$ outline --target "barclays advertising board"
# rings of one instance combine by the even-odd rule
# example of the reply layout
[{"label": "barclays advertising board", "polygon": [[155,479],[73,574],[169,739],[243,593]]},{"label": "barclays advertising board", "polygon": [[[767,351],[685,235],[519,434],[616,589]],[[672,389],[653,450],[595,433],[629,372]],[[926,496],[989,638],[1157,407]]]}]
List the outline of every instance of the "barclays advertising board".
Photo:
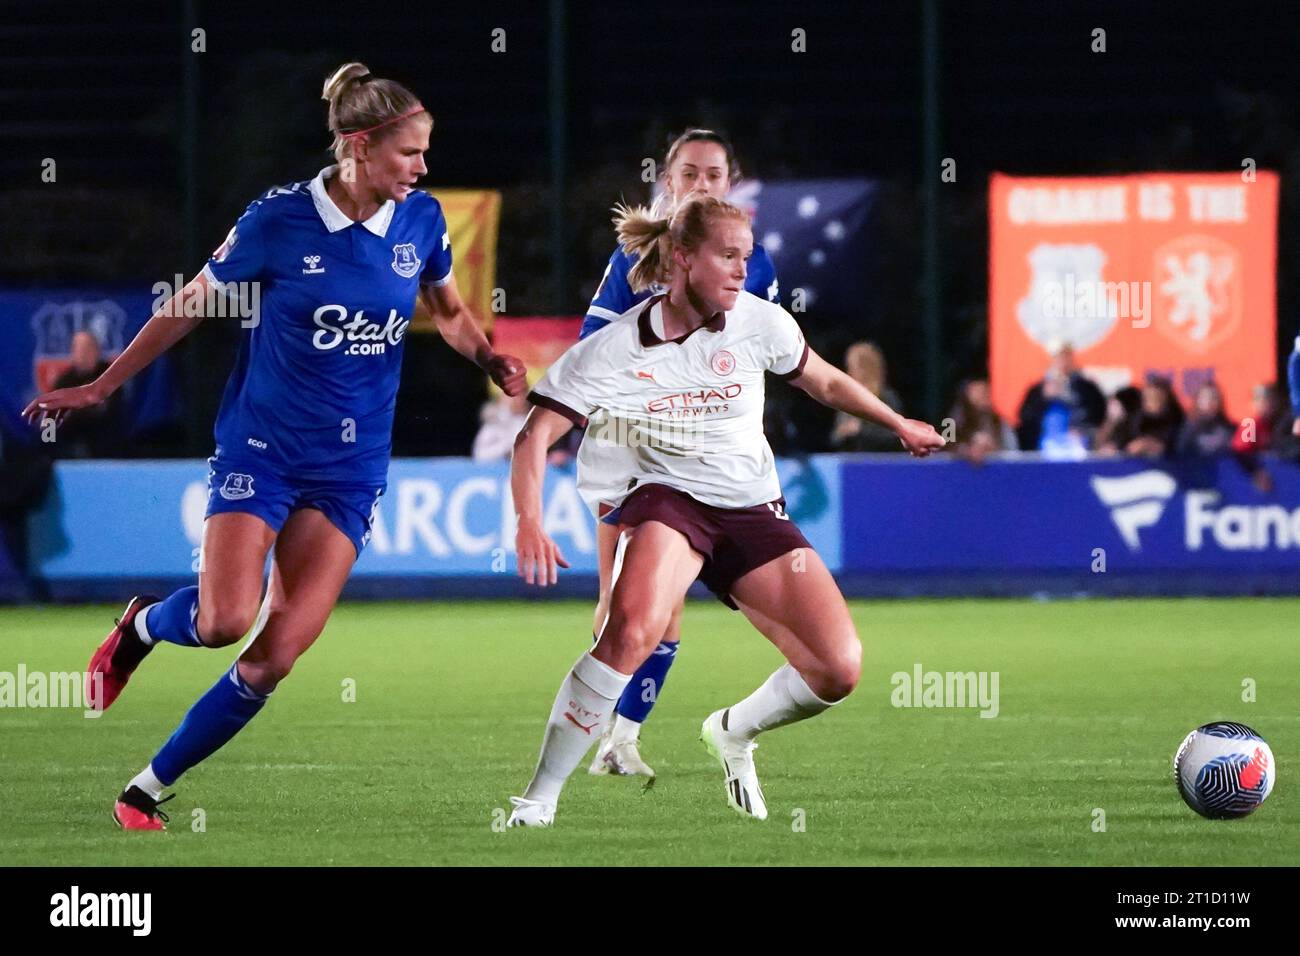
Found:
[{"label": "barclays advertising board", "polygon": [[[29,523],[32,571],[38,577],[52,581],[106,578],[187,578],[196,573],[207,494],[207,464],[200,460],[135,462],[59,462],[51,495]],[[514,519],[507,464],[479,465],[464,459],[396,459],[390,468],[388,489],[380,502],[370,541],[353,574],[363,577],[514,575]],[[840,549],[839,479],[835,459],[782,460],[779,464],[789,511],[832,569],[838,566]],[[544,524],[571,564],[571,574],[596,573],[595,523],[580,499],[573,469],[551,468],[545,483]]]}]

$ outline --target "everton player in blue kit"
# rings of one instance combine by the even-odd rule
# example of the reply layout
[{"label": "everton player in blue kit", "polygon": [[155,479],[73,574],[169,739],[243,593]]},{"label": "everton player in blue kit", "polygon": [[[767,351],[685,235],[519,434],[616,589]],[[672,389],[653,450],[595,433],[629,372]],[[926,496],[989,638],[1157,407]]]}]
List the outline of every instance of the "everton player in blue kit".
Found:
[{"label": "everton player in blue kit", "polygon": [[[639,731],[655,704],[677,652],[683,604],[679,603],[662,640],[629,682],[617,706],[617,714],[602,737],[588,772],[595,774],[655,776],[639,753]],[[702,194],[724,200],[741,176],[731,143],[715,131],[691,128],[676,138],[664,158],[664,204],[674,205],[691,195]],[[580,338],[587,338],[654,293],[655,289],[632,290],[628,275],[636,260],[617,245],[582,325]],[[598,519],[614,507],[610,502],[621,499],[627,477],[613,449],[602,449],[600,456],[584,456],[583,477],[605,487],[583,487],[584,496]],[[617,527],[597,520],[600,593],[592,632],[599,634],[608,613],[611,577],[618,534]],[[762,246],[754,243],[744,283],[745,290],[768,301],[779,303],[777,276],[771,258]]]},{"label": "everton player in blue kit", "polygon": [[[228,741],[253,718],[322,630],[356,559],[368,541],[373,511],[385,486],[403,343],[418,293],[423,298],[448,343],[481,366],[508,395],[526,387],[522,362],[494,352],[456,290],[446,223],[438,201],[413,187],[425,168],[432,118],[414,94],[396,82],[372,76],[362,63],[343,65],[324,85],[337,164],[311,180],[272,190],[251,204],[200,274],[147,324],[97,382],[36,397],[27,412],[57,416],[102,400],[202,321],[184,306],[186,297],[260,292],[260,311],[246,329],[218,415],[197,587],[184,588],[165,599],[134,598],[88,666],[87,693],[98,708],[110,706],[144,657],[160,642],[193,647],[225,647],[254,632],[235,664],[196,702],[167,742],[118,797],[112,816],[124,829],[163,829],[162,790]],[[269,586],[262,601],[262,570],[272,543],[275,547]]]}]

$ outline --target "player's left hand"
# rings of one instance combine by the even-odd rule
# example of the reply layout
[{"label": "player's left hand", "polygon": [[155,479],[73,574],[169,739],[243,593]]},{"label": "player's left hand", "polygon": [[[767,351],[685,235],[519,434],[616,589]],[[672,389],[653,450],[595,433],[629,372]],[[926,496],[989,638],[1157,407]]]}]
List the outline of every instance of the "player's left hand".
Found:
[{"label": "player's left hand", "polygon": [[522,393],[527,388],[526,369],[522,361],[512,356],[500,354],[494,354],[487,362],[485,368],[494,382],[507,395],[513,397]]},{"label": "player's left hand", "polygon": [[926,457],[933,451],[940,449],[946,444],[944,438],[928,423],[911,419],[904,419],[902,424],[897,433],[902,445],[915,457]]}]

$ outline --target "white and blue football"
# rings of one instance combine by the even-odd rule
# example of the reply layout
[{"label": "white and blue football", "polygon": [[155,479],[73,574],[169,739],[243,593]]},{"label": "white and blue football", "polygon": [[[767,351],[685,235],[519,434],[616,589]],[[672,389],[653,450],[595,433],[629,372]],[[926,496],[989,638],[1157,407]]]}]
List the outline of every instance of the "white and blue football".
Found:
[{"label": "white and blue football", "polygon": [[1181,797],[1196,813],[1211,819],[1237,818],[1249,815],[1265,800],[1273,788],[1276,771],[1273,755],[1267,743],[1250,727],[1234,722],[1214,722],[1199,727],[1185,737],[1174,758],[1174,777]]}]

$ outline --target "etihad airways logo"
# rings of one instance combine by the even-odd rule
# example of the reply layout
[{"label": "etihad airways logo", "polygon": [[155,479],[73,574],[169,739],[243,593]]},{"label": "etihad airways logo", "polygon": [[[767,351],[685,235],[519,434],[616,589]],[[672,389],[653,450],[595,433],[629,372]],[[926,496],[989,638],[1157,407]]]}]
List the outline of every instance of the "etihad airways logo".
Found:
[{"label": "etihad airways logo", "polygon": [[341,305],[326,305],[317,309],[313,315],[313,321],[319,330],[313,334],[312,343],[315,348],[322,351],[331,351],[346,342],[351,343],[343,350],[346,355],[373,355],[384,354],[389,345],[398,346],[411,322],[397,314],[396,309],[391,309],[386,323],[382,325],[367,320],[362,309],[350,317],[347,308]]},{"label": "etihad airways logo", "polygon": [[740,395],[743,389],[740,383],[731,383],[720,387],[710,387],[685,391],[656,398],[646,403],[647,411],[652,413],[673,412],[684,412],[696,414],[709,414],[725,411],[728,407],[726,403]]}]

